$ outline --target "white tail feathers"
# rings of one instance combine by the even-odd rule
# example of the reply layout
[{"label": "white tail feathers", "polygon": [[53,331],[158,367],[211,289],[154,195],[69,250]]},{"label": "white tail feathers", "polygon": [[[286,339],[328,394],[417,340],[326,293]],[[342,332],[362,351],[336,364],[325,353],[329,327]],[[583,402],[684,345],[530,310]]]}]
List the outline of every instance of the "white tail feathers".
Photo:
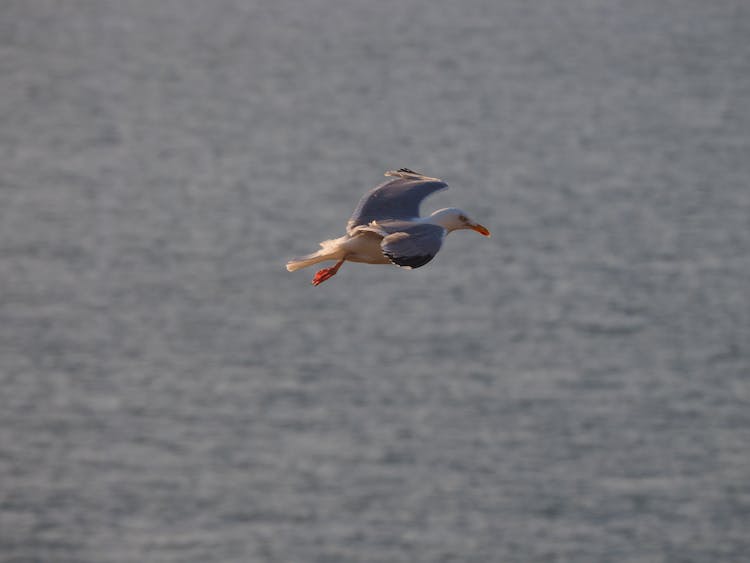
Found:
[{"label": "white tail feathers", "polygon": [[301,257],[295,258],[286,263],[286,267],[288,271],[292,272],[315,264],[329,259],[331,259],[326,256],[320,255],[320,252]]},{"label": "white tail feathers", "polygon": [[341,239],[334,239],[321,242],[321,250],[310,254],[292,259],[286,265],[287,270],[291,272],[328,260],[338,260],[343,254],[340,247]]}]

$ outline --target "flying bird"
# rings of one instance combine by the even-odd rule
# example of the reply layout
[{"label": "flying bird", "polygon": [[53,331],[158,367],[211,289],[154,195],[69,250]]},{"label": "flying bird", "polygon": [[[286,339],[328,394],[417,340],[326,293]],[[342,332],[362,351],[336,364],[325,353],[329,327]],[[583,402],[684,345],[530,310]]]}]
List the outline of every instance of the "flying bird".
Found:
[{"label": "flying bird", "polygon": [[439,209],[427,217],[419,217],[419,206],[427,196],[447,188],[447,184],[439,179],[428,177],[407,168],[386,172],[385,176],[393,178],[371,190],[363,196],[347,225],[346,236],[320,242],[321,249],[314,253],[290,260],[286,265],[287,271],[295,271],[324,261],[335,260],[335,265],[318,271],[312,279],[312,284],[316,286],[334,276],[345,261],[373,264],[392,264],[409,269],[418,268],[428,263],[438,252],[446,235],[453,230],[472,229],[489,238],[490,233],[487,228],[471,220],[465,212],[456,208]]}]

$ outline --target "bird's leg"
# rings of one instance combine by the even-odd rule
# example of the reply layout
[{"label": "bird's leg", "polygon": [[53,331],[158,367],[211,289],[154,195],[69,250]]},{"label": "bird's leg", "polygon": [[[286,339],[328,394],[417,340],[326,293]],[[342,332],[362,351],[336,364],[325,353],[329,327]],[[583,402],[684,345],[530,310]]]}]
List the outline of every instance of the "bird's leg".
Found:
[{"label": "bird's leg", "polygon": [[336,274],[339,269],[344,262],[346,258],[341,258],[334,266],[327,268],[322,269],[317,272],[311,282],[315,286],[316,286],[327,280]]}]

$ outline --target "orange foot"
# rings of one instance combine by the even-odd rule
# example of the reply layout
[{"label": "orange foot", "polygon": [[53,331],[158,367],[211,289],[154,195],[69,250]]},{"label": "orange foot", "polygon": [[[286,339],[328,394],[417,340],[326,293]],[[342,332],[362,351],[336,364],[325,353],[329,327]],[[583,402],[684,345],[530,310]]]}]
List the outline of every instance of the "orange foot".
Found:
[{"label": "orange foot", "polygon": [[341,260],[334,265],[334,266],[327,268],[322,269],[317,272],[312,280],[312,285],[317,286],[323,282],[329,279],[335,275],[345,260]]}]

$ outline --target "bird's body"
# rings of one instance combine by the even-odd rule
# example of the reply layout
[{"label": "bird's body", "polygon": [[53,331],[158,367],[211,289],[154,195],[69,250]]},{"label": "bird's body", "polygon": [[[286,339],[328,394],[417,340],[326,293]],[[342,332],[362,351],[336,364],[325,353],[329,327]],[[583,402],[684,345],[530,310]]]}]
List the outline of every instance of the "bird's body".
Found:
[{"label": "bird's body", "polygon": [[490,234],[486,228],[468,219],[463,211],[453,208],[442,209],[426,217],[419,217],[419,206],[422,200],[432,193],[447,188],[447,184],[436,178],[430,178],[405,168],[395,171],[390,171],[385,174],[396,178],[373,189],[363,197],[347,225],[347,234],[339,238],[323,241],[318,252],[292,260],[286,266],[290,272],[327,260],[337,260],[333,267],[320,270],[312,280],[313,285],[318,285],[333,276],[345,261],[373,264],[394,264],[406,268],[417,268],[429,262],[439,250],[447,233],[459,229],[472,229],[486,236]]}]

